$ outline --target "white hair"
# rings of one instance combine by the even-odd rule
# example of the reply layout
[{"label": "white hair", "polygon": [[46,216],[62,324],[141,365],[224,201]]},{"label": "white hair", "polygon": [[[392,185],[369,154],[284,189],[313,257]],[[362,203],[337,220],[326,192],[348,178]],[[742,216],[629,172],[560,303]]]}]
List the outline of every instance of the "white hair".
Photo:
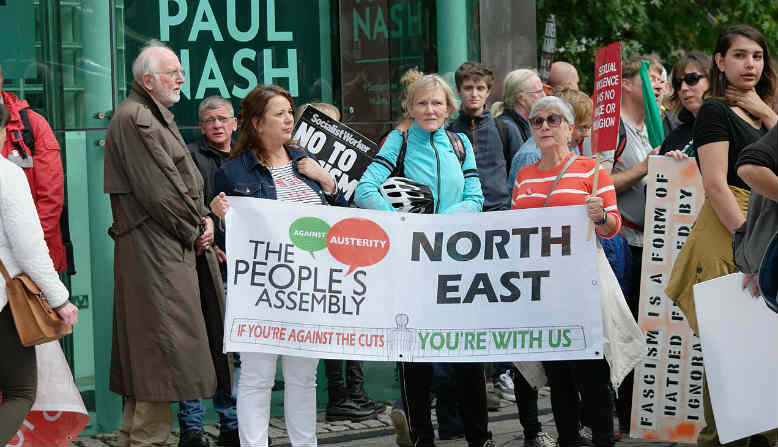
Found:
[{"label": "white hair", "polygon": [[541,111],[551,110],[555,110],[559,112],[569,124],[575,124],[575,116],[572,107],[569,102],[556,96],[546,96],[537,100],[531,109],[529,116],[531,118]]},{"label": "white hair", "polygon": [[158,59],[151,50],[161,48],[169,51],[174,54],[176,54],[166,44],[156,39],[151,39],[141,49],[133,64],[132,70],[134,80],[141,85],[143,82],[143,75],[147,73],[155,73],[158,65]]}]

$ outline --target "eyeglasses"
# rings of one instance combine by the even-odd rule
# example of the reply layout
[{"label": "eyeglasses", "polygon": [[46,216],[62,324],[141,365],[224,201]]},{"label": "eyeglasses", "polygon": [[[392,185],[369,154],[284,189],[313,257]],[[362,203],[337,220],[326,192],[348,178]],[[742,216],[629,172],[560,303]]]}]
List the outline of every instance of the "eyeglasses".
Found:
[{"label": "eyeglasses", "polygon": [[222,124],[225,124],[234,119],[234,117],[211,117],[204,120],[201,120],[201,124],[202,123],[209,126],[215,124],[217,121]]},{"label": "eyeglasses", "polygon": [[672,83],[675,90],[680,90],[684,81],[689,87],[694,86],[700,81],[698,80],[702,79],[706,77],[702,74],[694,72],[687,74],[680,78],[674,78]]},{"label": "eyeglasses", "polygon": [[540,129],[543,125],[544,121],[548,123],[549,127],[554,128],[559,127],[564,119],[561,114],[551,114],[547,117],[542,117],[538,116],[534,117],[529,120],[531,126],[535,129]]},{"label": "eyeglasses", "polygon": [[535,95],[543,93],[545,93],[546,92],[542,89],[538,89],[540,90],[528,91],[523,92],[524,94],[531,95]]},{"label": "eyeglasses", "polygon": [[184,79],[186,75],[186,70],[180,69],[182,70],[174,70],[166,72],[155,72],[155,74],[163,74],[172,78],[176,78],[174,77],[179,76]]}]

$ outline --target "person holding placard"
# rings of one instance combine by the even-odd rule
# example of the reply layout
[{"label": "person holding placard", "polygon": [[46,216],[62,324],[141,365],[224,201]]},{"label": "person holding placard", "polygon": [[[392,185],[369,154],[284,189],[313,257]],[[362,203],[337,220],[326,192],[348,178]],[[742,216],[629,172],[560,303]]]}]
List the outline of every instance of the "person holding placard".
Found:
[{"label": "person holding placard", "polygon": [[[568,102],[555,96],[549,96],[538,100],[532,108],[529,117],[535,139],[541,151],[541,159],[536,163],[522,168],[518,173],[513,189],[512,209],[525,209],[555,206],[586,205],[588,216],[594,224],[596,233],[605,238],[612,238],[621,230],[621,217],[616,204],[616,193],[609,175],[605,169],[601,169],[596,191],[594,186],[595,160],[575,155],[568,146],[575,128],[575,120],[572,108]],[[613,404],[610,393],[610,369],[604,358],[599,360],[553,361],[543,362],[551,389],[551,401],[560,447],[574,447],[585,443],[579,432],[581,404],[580,393],[586,413],[586,419],[592,430],[592,441],[597,446],[613,446]]]},{"label": "person holding placard", "polygon": [[[706,201],[697,218],[694,228],[676,259],[666,293],[684,312],[693,331],[699,333],[693,295],[694,284],[729,274],[738,271],[733,262],[732,243],[733,232],[743,225],[749,198],[749,187],[737,173],[736,164],[739,154],[747,145],[756,141],[776,124],[776,72],[766,60],[769,54],[766,41],[762,33],[748,25],[736,25],[724,29],[719,35],[709,76],[711,84],[710,98],[700,108],[694,124],[694,145],[706,195]],[[706,425],[698,436],[698,444],[720,445],[713,415],[707,381],[704,380],[703,394]],[[738,445],[748,445],[752,439],[763,445],[772,445],[777,440],[774,431],[738,441]]]},{"label": "person holding placard", "polygon": [[[215,174],[215,190],[218,194],[210,203],[212,210],[222,221],[229,207],[228,195],[269,199],[312,204],[346,206],[346,201],[331,175],[311,156],[291,140],[294,123],[294,105],[289,92],[275,85],[259,85],[241,101],[241,123],[238,140],[231,153],[230,158]],[[268,430],[270,418],[270,398],[275,376],[277,355],[257,352],[242,352],[237,402],[238,426],[241,445],[263,447],[268,445]],[[285,387],[284,396],[285,422],[292,446],[317,446],[316,427],[316,375],[318,359],[283,355],[282,362]]]},{"label": "person holding placard", "polygon": [[[452,90],[440,76],[432,74],[423,76],[409,85],[403,106],[413,122],[405,135],[399,130],[391,131],[380,150],[363,175],[356,189],[355,202],[361,208],[408,212],[410,208],[405,206],[402,199],[390,197],[384,188],[385,183],[396,184],[401,181],[408,188],[412,188],[430,198],[426,206],[419,205],[417,212],[425,211],[438,214],[481,212],[484,200],[472,146],[463,134],[449,135],[445,128],[445,120],[458,110]],[[482,364],[478,363],[456,363],[453,368],[467,443],[471,447],[483,447],[494,446],[488,427],[486,388]],[[403,405],[410,422],[411,438],[414,446],[435,446],[429,399],[433,371],[432,364],[401,362],[399,366]]]}]

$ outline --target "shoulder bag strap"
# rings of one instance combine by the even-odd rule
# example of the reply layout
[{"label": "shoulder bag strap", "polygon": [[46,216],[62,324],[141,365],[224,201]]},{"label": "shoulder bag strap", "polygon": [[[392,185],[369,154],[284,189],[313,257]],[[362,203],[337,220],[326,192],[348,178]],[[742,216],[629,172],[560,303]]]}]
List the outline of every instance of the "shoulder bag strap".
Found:
[{"label": "shoulder bag strap", "polygon": [[0,270],[6,282],[6,284],[10,283],[11,279],[12,279],[7,271],[5,266],[1,259],[0,261]]},{"label": "shoulder bag strap", "polygon": [[558,174],[552,185],[548,192],[547,196],[542,207],[546,207],[549,201],[552,192],[558,184],[564,174],[572,164],[578,157],[577,155],[572,155],[568,160]]}]

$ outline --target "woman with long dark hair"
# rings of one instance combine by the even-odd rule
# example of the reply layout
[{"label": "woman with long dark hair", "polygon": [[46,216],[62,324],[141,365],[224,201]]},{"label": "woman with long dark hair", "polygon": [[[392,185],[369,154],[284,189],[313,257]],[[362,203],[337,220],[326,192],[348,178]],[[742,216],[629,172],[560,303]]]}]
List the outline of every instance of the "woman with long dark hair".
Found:
[{"label": "woman with long dark hair", "polygon": [[[211,203],[211,210],[222,220],[230,206],[226,196],[242,196],[323,205],[329,204],[346,206],[344,195],[339,192],[331,175],[301,147],[292,141],[294,122],[294,105],[290,93],[282,88],[274,85],[259,85],[241,101],[241,123],[238,140],[227,162],[220,168],[215,177],[215,190],[218,194]],[[275,376],[277,354],[242,352],[237,398],[238,428],[241,445],[262,447],[268,445],[268,426],[270,418],[270,398]],[[284,406],[285,421],[292,446],[317,446],[316,427],[316,375],[318,359],[285,355],[281,357],[285,385]]]},{"label": "woman with long dark hair", "polygon": [[[678,256],[666,292],[684,312],[692,329],[699,334],[692,292],[694,284],[736,272],[732,250],[732,234],[744,223],[749,197],[749,186],[738,176],[736,165],[739,153],[748,145],[756,141],[776,124],[776,73],[768,61],[768,48],[764,36],[749,25],[735,25],[724,29],[719,35],[709,75],[711,85],[710,98],[701,107],[697,114],[694,126],[694,145],[706,195],[706,201],[698,216],[692,232]],[[715,424],[707,384],[704,380],[704,407],[706,426],[698,436],[698,444],[720,445]],[[774,432],[750,437],[761,445],[774,445],[776,438]],[[747,439],[740,441],[745,445],[749,444]]]},{"label": "woman with long dark hair", "polygon": [[674,110],[681,124],[669,133],[662,144],[660,154],[664,155],[669,152],[679,150],[690,156],[695,156],[692,144],[695,118],[704,101],[704,97],[711,87],[708,77],[711,67],[711,57],[698,51],[691,51],[678,60],[672,71],[671,78],[674,91],[671,100]]}]

